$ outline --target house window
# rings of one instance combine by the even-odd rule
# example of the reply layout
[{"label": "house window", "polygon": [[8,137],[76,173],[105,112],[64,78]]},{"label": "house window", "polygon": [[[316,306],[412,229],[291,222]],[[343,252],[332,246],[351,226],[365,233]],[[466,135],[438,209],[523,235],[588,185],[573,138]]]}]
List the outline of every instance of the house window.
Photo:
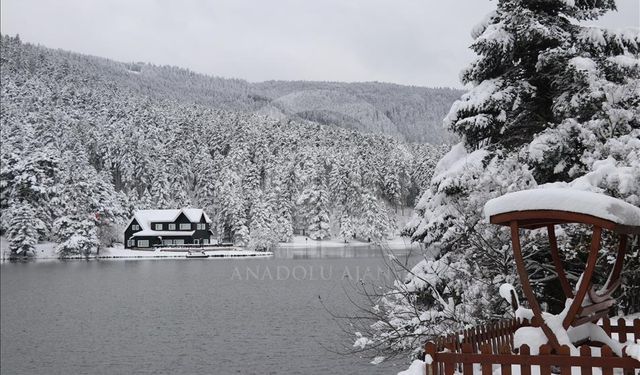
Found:
[{"label": "house window", "polygon": [[127,245],[130,247],[131,247],[135,246],[135,241],[134,239],[130,239],[127,241]]},{"label": "house window", "polygon": [[209,243],[209,239],[203,239],[202,241],[203,245],[208,245]]},{"label": "house window", "polygon": [[191,223],[181,223],[180,226],[180,230],[191,230]]},{"label": "house window", "polygon": [[197,230],[206,230],[206,224],[202,223],[198,223],[197,226]]},{"label": "house window", "polygon": [[174,242],[175,245],[183,245],[184,243],[184,239],[175,239]]},{"label": "house window", "polygon": [[139,240],[137,241],[138,247],[144,248],[149,247],[149,240]]},{"label": "house window", "polygon": [[135,231],[140,230],[140,226],[136,224],[133,224],[132,226],[132,230]]},{"label": "house window", "polygon": [[176,225],[172,223],[168,224],[168,230],[176,230]]},{"label": "house window", "polygon": [[200,239],[194,239],[193,242],[194,244],[199,245],[200,243]]},{"label": "house window", "polygon": [[163,245],[171,245],[173,244],[173,240],[169,239],[164,239],[163,241]]},{"label": "house window", "polygon": [[155,226],[155,230],[159,231],[163,230],[163,224],[161,223],[156,223]]}]

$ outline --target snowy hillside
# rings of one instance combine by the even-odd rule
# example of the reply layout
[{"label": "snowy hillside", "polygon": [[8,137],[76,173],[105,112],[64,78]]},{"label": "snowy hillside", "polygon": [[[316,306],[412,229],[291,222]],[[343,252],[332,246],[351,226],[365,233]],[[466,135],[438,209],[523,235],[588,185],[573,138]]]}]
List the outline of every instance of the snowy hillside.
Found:
[{"label": "snowy hillside", "polygon": [[265,97],[274,98],[269,105],[279,108],[285,113],[309,120],[368,132],[388,134],[413,141],[439,143],[453,140],[452,135],[443,131],[441,124],[451,105],[463,93],[458,90],[443,88],[426,88],[383,83],[306,82],[302,81],[287,82],[281,81],[270,81],[253,84]]},{"label": "snowy hillside", "polygon": [[414,204],[417,196],[427,185],[437,159],[444,151],[442,146],[404,142],[392,137],[355,131],[303,121],[279,120],[238,111],[221,110],[180,100],[151,97],[114,83],[116,74],[102,72],[104,62],[23,44],[16,38],[2,37],[1,113],[2,139],[0,181],[1,231],[6,234],[14,251],[27,252],[40,240],[60,243],[62,253],[92,252],[102,243],[105,247],[122,237],[122,226],[134,209],[194,207],[203,208],[212,216],[217,233],[222,237],[250,247],[269,247],[277,242],[290,240],[294,232],[303,232],[315,239],[358,239],[377,241],[399,229],[406,219],[396,213]]},{"label": "snowy hillside", "polygon": [[90,86],[98,76],[116,87],[158,99],[166,99],[186,104],[198,104],[212,108],[268,115],[275,117],[309,121],[372,133],[380,133],[415,142],[428,142],[437,144],[454,140],[453,136],[443,129],[442,120],[452,104],[463,92],[454,89],[413,87],[382,83],[295,82],[283,81],[252,83],[239,79],[229,79],[198,74],[182,68],[141,63],[122,63],[107,59],[37,46],[22,46],[32,54],[36,54],[51,64],[62,64]]}]

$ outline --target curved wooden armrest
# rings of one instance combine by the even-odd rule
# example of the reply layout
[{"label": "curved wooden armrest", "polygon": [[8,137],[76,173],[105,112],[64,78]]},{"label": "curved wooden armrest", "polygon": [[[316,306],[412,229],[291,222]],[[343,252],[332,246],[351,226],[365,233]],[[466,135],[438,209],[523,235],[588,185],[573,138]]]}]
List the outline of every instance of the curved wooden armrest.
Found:
[{"label": "curved wooden armrest", "polygon": [[618,279],[610,285],[607,290],[600,294],[597,293],[594,286],[591,287],[588,292],[589,297],[594,304],[600,303],[612,298],[611,295],[616,291],[621,284],[621,280]]}]

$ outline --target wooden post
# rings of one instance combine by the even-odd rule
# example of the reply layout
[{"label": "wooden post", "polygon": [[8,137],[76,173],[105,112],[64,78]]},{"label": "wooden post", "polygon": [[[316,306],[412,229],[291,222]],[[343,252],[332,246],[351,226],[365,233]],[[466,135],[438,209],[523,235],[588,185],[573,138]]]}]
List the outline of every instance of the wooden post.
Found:
[{"label": "wooden post", "polygon": [[595,270],[596,262],[601,240],[602,228],[597,226],[594,226],[592,239],[586,269],[582,276],[580,287],[575,296],[567,314],[563,322],[563,328],[568,329],[578,312],[587,293],[587,292],[591,285],[591,280]]},{"label": "wooden post", "polygon": [[503,335],[504,331],[503,329],[503,325],[501,321],[500,321],[496,323],[494,335],[496,336],[496,343],[497,349],[496,353],[501,353],[502,349],[503,344],[504,346]]},{"label": "wooden post", "polygon": [[[492,375],[492,364],[487,362],[482,361],[481,366],[482,375]],[[480,351],[482,354],[486,354],[488,355],[492,354],[492,349],[490,345],[489,344],[485,344],[481,346]]]},{"label": "wooden post", "polygon": [[[583,357],[591,357],[591,348],[587,345],[582,345],[580,348],[580,356]],[[581,365],[581,375],[592,375],[592,367],[587,365],[583,365],[582,367]]]},{"label": "wooden post", "polygon": [[559,254],[555,232],[555,225],[548,225],[547,227],[549,242],[550,240],[550,250],[555,269],[561,286],[566,298],[573,298],[574,295],[565,273],[563,264]]},{"label": "wooden post", "polygon": [[567,359],[569,359],[570,355],[571,355],[569,346],[563,345],[560,349],[558,353],[558,355],[564,356],[565,360],[561,362],[560,371],[561,369],[561,375],[571,375],[571,366],[567,364]]},{"label": "wooden post", "polygon": [[[520,355],[525,357],[529,357],[530,355],[530,349],[528,345],[524,344],[524,345],[520,346],[519,351]],[[531,375],[531,366],[529,365],[521,365],[521,375]]]},{"label": "wooden post", "polygon": [[499,326],[499,322],[492,322],[487,328],[487,338],[492,347],[494,353],[499,353],[500,343]]},{"label": "wooden post", "polygon": [[597,294],[593,287],[589,289],[589,296],[593,303],[600,303],[610,298],[617,288],[621,285],[621,281],[620,277],[622,270],[626,251],[628,238],[626,234],[620,234],[619,237],[618,251],[615,263],[602,290],[605,291],[601,294]]},{"label": "wooden post", "polygon": [[606,318],[603,318],[603,323],[602,327],[605,332],[610,337],[612,337],[612,333],[610,320],[608,317],[604,317]]},{"label": "wooden post", "polygon": [[[507,363],[508,364],[502,364],[501,367],[501,375],[511,375],[512,373],[512,365]],[[500,349],[500,354],[511,354],[511,350],[510,349],[507,345],[503,345]]]},{"label": "wooden post", "polygon": [[510,331],[510,346],[515,349],[514,340],[514,336],[515,332],[518,328],[518,324],[516,319],[512,319],[510,323],[511,324]]},{"label": "wooden post", "polygon": [[540,318],[537,316],[533,316],[531,320],[531,326],[534,327],[540,327],[541,325],[541,318]]},{"label": "wooden post", "polygon": [[[612,351],[610,347],[606,346],[603,346],[601,350],[601,355],[603,358],[612,357],[614,356]],[[602,368],[602,374],[605,375],[613,375],[613,368],[604,366]]]},{"label": "wooden post", "polygon": [[524,293],[535,316],[539,318],[540,322],[540,326],[545,334],[554,350],[558,350],[560,346],[554,333],[551,331],[542,318],[542,311],[530,284],[527,271],[525,266],[520,244],[519,227],[517,221],[513,220],[510,224],[512,241],[513,245],[514,257]]},{"label": "wooden post", "polygon": [[454,375],[455,371],[455,363],[451,362],[445,362],[444,365],[444,375]]},{"label": "wooden post", "polygon": [[627,340],[627,333],[626,320],[623,318],[619,318],[617,321],[618,328],[619,332],[619,342],[624,344]]},{"label": "wooden post", "polygon": [[431,357],[431,363],[426,364],[426,372],[425,370],[426,375],[438,375],[436,357],[437,359],[437,349],[436,344],[430,341],[425,344],[425,358],[427,355]]},{"label": "wooden post", "polygon": [[[463,375],[473,375],[473,364],[469,363],[464,363],[463,366]],[[464,343],[462,346],[462,353],[466,353],[469,354],[474,353],[473,346],[469,343]]]},{"label": "wooden post", "polygon": [[[540,346],[539,352],[539,356],[549,356],[552,348],[547,344]],[[550,365],[540,365],[540,375],[551,375],[551,370],[549,366]]]}]

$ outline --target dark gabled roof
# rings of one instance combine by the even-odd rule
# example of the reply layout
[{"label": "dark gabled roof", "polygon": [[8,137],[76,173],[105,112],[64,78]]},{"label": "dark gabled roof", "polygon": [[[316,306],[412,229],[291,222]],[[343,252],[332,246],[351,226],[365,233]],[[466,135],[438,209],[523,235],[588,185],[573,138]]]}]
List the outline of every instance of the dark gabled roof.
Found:
[{"label": "dark gabled roof", "polygon": [[212,223],[211,219],[208,216],[202,209],[188,208],[183,208],[181,209],[169,209],[147,210],[138,210],[134,212],[134,216],[127,225],[127,227],[132,223],[134,219],[136,220],[143,230],[152,230],[151,225],[152,222],[162,222],[171,223],[175,221],[182,212],[188,218],[190,222],[196,223],[200,222],[201,217],[204,215],[206,223]]}]

